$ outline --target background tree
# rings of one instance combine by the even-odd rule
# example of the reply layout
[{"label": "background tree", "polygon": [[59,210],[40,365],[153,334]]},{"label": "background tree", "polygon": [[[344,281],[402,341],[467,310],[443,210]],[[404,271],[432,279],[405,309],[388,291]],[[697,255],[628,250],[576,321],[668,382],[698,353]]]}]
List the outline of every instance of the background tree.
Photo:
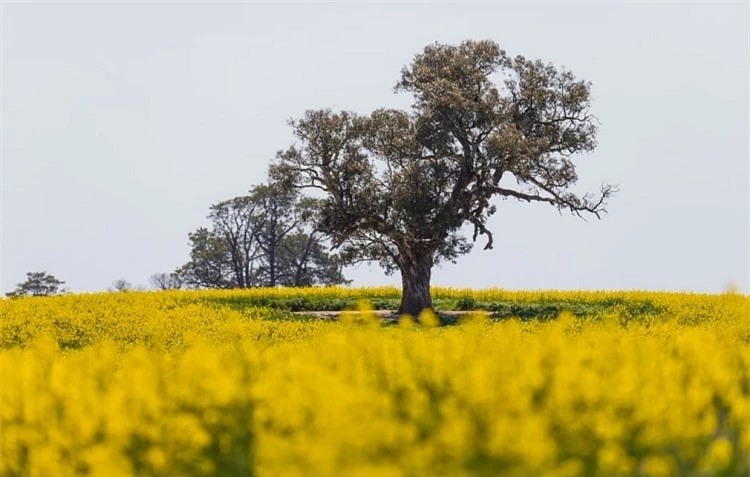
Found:
[{"label": "background tree", "polygon": [[129,291],[133,289],[132,283],[125,279],[121,279],[113,280],[112,287],[112,291],[116,291],[120,292]]},{"label": "background tree", "polygon": [[173,273],[178,276],[183,277],[184,283],[191,287],[202,288],[238,288],[239,284],[235,278],[229,246],[225,238],[209,228],[202,227],[193,232],[188,234],[190,250],[190,260]]},{"label": "background tree", "polygon": [[168,273],[161,272],[152,275],[149,277],[149,281],[153,288],[160,290],[173,290],[182,288],[184,284],[184,278],[176,272]]},{"label": "background tree", "polygon": [[322,232],[316,231],[307,233],[299,231],[286,236],[280,241],[277,251],[277,261],[279,273],[277,277],[277,283],[284,286],[305,287],[317,284],[326,285],[347,284],[351,282],[344,277],[342,273],[344,262],[338,257],[328,252],[321,239]]},{"label": "background tree", "polygon": [[290,189],[284,190],[274,186],[260,185],[251,190],[251,196],[256,203],[260,204],[264,213],[264,220],[259,230],[257,241],[259,247],[262,252],[261,262],[258,272],[258,281],[264,286],[277,286],[280,273],[277,253],[283,240],[292,232],[299,228],[302,224],[302,216],[304,212],[304,205],[298,203],[299,196],[297,192]]},{"label": "background tree", "polygon": [[39,272],[27,272],[27,279],[23,282],[18,284],[15,290],[5,294],[9,297],[32,296],[44,296],[55,295],[64,291],[60,288],[65,282],[58,279],[53,275],[49,274],[44,271]]},{"label": "background tree", "polygon": [[283,188],[278,184],[258,186],[251,190],[252,201],[258,203],[265,219],[257,234],[257,242],[260,250],[258,267],[256,276],[259,286],[310,286],[314,284],[333,285],[347,282],[341,273],[342,265],[332,254],[326,253],[322,243],[325,236],[313,227],[315,215],[320,206],[319,201],[308,197],[301,197],[298,190],[291,188]]},{"label": "background tree", "polygon": [[229,259],[232,287],[239,288],[247,288],[253,286],[253,268],[254,262],[259,253],[257,239],[259,232],[267,220],[261,210],[262,204],[257,201],[252,195],[237,197],[211,206],[209,217],[212,221],[213,227],[212,233],[224,244],[225,256]]},{"label": "background tree", "polygon": [[301,119],[290,122],[297,143],[278,154],[270,175],[287,186],[319,190],[325,194],[317,228],[327,234],[350,262],[377,260],[388,272],[401,271],[403,294],[399,312],[415,314],[431,306],[430,281],[433,266],[445,260],[452,261],[471,250],[471,244],[460,232],[465,223],[473,227],[473,242],[480,234],[487,237],[485,250],[493,247],[493,235],[485,225],[497,206],[490,201],[496,197],[546,203],[579,216],[586,212],[599,217],[615,188],[604,184],[598,194],[578,196],[569,190],[578,179],[571,157],[576,153],[592,151],[595,146],[596,118],[589,113],[590,84],[576,79],[573,74],[538,60],[532,61],[520,56],[511,58],[492,41],[466,41],[457,46],[437,44],[427,46],[403,71],[395,90],[414,94],[412,112],[381,108],[368,116],[326,110],[308,111]]},{"label": "background tree", "polygon": [[315,199],[301,198],[296,190],[277,187],[270,185],[261,185],[253,188],[248,195],[221,202],[211,207],[212,228],[202,228],[189,235],[191,248],[190,261],[173,273],[190,286],[212,288],[246,288],[256,286],[331,284],[346,282],[341,273],[341,265],[333,255],[324,252],[321,233],[314,233],[310,226],[312,217],[315,212]]}]

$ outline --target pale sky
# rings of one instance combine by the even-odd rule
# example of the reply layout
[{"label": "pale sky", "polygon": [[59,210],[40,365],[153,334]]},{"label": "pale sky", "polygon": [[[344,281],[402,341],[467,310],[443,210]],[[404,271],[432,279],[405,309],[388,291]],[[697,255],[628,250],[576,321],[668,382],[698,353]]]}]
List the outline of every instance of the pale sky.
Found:
[{"label": "pale sky", "polygon": [[[286,120],[310,109],[327,107],[365,113],[380,107],[409,107],[411,97],[392,93],[401,69],[429,42],[457,43],[465,39],[492,39],[509,53],[553,62],[592,82],[593,110],[601,122],[596,152],[578,159],[579,192],[596,191],[600,182],[619,184],[622,192],[611,200],[607,217],[583,221],[544,205],[502,201],[489,225],[495,234],[495,250],[482,251],[483,242],[457,263],[433,270],[433,285],[519,289],[632,289],[721,292],[731,284],[748,293],[749,247],[749,8],[748,3],[411,3],[285,3],[122,3],[110,4],[76,3],[3,3],[1,61],[2,219],[0,292],[8,292],[31,271],[45,270],[63,280],[73,292],[105,290],[119,277],[144,286],[152,273],[172,270],[188,260],[187,234],[205,224],[210,204],[242,194],[264,180],[269,159],[293,141]],[[399,276],[386,277],[376,265],[347,270],[355,285],[400,284]]]}]

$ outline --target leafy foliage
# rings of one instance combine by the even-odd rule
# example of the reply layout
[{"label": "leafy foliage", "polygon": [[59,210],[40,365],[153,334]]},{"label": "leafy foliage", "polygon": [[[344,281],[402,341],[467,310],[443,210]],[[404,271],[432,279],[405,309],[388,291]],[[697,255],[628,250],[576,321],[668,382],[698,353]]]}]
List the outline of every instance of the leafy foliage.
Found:
[{"label": "leafy foliage", "polygon": [[174,282],[194,287],[217,288],[247,288],[261,286],[310,286],[316,284],[328,285],[346,283],[341,271],[342,263],[336,256],[326,252],[321,232],[313,227],[312,217],[318,204],[314,199],[300,197],[297,191],[272,185],[261,185],[253,188],[247,196],[238,197],[212,205],[208,218],[212,221],[211,229],[203,227],[190,234],[190,261],[169,276]]},{"label": "leafy foliage", "polygon": [[587,212],[599,217],[616,188],[604,184],[598,194],[578,196],[570,190],[578,179],[571,157],[595,149],[596,118],[590,113],[590,85],[549,64],[508,55],[491,41],[466,41],[457,46],[437,44],[429,45],[403,71],[395,89],[413,94],[414,102],[411,111],[380,109],[367,115],[327,110],[307,111],[302,118],[290,122],[297,143],[278,154],[270,176],[293,187],[319,190],[325,194],[318,225],[342,251],[348,262],[376,261],[388,272],[400,271],[404,285],[403,311],[415,312],[430,306],[429,285],[431,268],[442,261],[453,261],[470,250],[472,245],[460,232],[464,225],[474,226],[473,241],[480,235],[487,236],[486,249],[493,248],[493,236],[486,222],[497,210],[494,198],[546,203],[579,216]]},{"label": "leafy foliage", "polygon": [[9,297],[32,296],[44,296],[55,295],[64,291],[60,288],[65,282],[58,279],[53,275],[49,274],[44,271],[39,272],[27,272],[27,279],[23,282],[18,284],[15,290],[5,294]]}]

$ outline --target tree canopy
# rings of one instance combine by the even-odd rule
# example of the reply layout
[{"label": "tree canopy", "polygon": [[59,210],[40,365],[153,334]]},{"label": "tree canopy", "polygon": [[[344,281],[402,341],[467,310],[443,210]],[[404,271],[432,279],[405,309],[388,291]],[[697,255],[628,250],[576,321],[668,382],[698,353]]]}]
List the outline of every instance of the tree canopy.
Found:
[{"label": "tree canopy", "polygon": [[[395,90],[412,94],[414,101],[411,110],[379,109],[368,115],[326,109],[307,111],[301,118],[290,121],[296,143],[279,153],[271,168],[271,177],[289,187],[319,190],[324,194],[316,227],[326,234],[349,262],[377,261],[389,272],[400,271],[404,290],[400,311],[414,314],[431,305],[429,287],[432,267],[442,261],[453,261],[469,251],[479,236],[486,236],[485,249],[491,249],[495,240],[486,222],[497,210],[496,198],[545,203],[578,216],[602,214],[616,187],[603,184],[597,194],[578,195],[570,189],[579,180],[572,159],[575,154],[594,151],[597,121],[590,111],[590,83],[576,79],[572,73],[542,61],[510,56],[492,41],[465,41],[459,45],[431,44],[403,69]],[[460,233],[466,223],[473,228],[472,243]]]},{"label": "tree canopy", "polygon": [[190,261],[168,276],[162,274],[154,283],[159,287],[189,286],[211,288],[246,288],[260,286],[302,286],[339,284],[347,282],[341,273],[342,265],[338,257],[326,251],[323,234],[312,226],[317,203],[314,199],[301,197],[298,191],[271,184],[266,184],[253,187],[248,195],[237,197],[211,205],[209,217],[211,228],[202,227],[189,235],[190,249]]},{"label": "tree canopy", "polygon": [[117,291],[122,292],[129,291],[133,289],[132,283],[125,279],[121,278],[113,281],[111,291]]},{"label": "tree canopy", "polygon": [[49,274],[44,270],[39,272],[27,272],[27,279],[23,282],[18,284],[15,290],[5,294],[9,297],[34,296],[46,296],[59,294],[63,291],[61,287],[65,282],[56,278],[54,275]]},{"label": "tree canopy", "polygon": [[149,281],[152,286],[158,290],[173,290],[182,288],[184,284],[183,279],[178,272],[167,273],[161,272],[152,275],[149,277]]}]

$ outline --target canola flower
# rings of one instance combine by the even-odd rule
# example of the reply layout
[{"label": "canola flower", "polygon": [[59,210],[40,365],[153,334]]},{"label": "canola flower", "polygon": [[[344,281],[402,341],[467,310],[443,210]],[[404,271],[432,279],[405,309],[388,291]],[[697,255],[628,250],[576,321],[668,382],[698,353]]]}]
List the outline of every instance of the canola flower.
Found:
[{"label": "canola flower", "polygon": [[[434,315],[402,318],[396,326],[382,326],[372,314],[344,315],[339,322],[289,319],[266,308],[217,306],[215,298],[262,296],[263,290],[218,292],[119,293],[0,301],[0,476],[364,476],[736,476],[750,473],[750,298],[738,294],[712,295],[633,292],[519,292],[439,289],[437,296],[523,303],[555,302],[590,305],[596,313],[580,317],[564,311],[556,320],[489,320],[485,314],[466,317],[456,326],[440,326]],[[264,291],[284,298],[306,293],[317,299],[342,298],[351,289],[273,290]],[[390,289],[355,289],[347,298],[389,297]],[[635,314],[633,304],[649,304]]]}]

